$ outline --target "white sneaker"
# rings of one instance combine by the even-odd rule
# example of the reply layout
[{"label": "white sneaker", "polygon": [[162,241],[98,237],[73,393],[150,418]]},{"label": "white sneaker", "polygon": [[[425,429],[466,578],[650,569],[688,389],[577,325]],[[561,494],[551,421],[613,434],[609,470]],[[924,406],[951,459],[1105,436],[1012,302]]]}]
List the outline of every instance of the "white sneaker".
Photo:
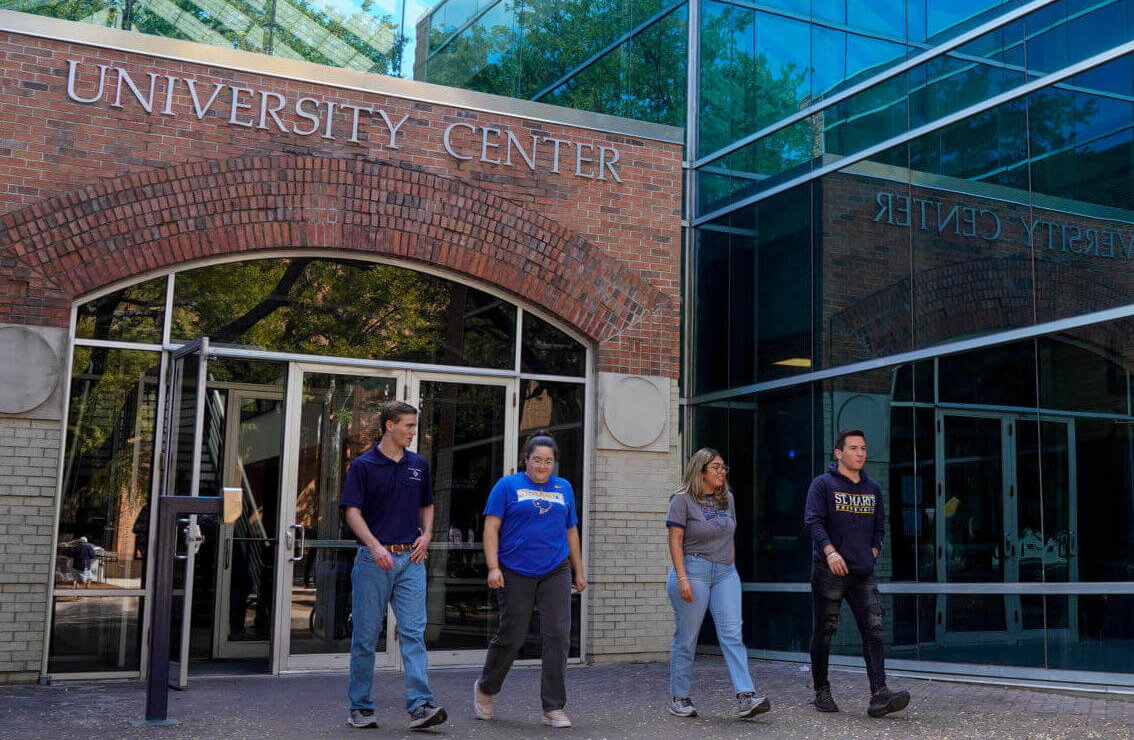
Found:
[{"label": "white sneaker", "polygon": [[571,727],[571,722],[563,710],[551,710],[543,712],[542,721],[543,725],[548,725],[554,728],[567,728]]},{"label": "white sneaker", "polygon": [[479,680],[474,681],[474,699],[473,703],[474,713],[477,719],[484,720],[490,720],[494,718],[493,701],[493,697],[482,692],[479,687]]}]

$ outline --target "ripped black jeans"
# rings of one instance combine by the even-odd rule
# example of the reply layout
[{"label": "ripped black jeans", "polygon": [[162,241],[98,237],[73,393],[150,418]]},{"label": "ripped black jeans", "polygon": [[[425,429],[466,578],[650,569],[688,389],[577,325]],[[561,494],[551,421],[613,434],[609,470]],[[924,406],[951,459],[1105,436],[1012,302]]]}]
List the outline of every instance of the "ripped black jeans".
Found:
[{"label": "ripped black jeans", "polygon": [[886,686],[883,651],[883,611],[876,577],[872,574],[865,576],[850,575],[840,576],[833,574],[825,564],[814,563],[811,576],[813,607],[813,630],[810,645],[811,666],[814,688],[819,689],[829,687],[828,670],[831,640],[837,630],[841,605],[844,597],[855,618],[862,640],[865,663],[872,694]]}]

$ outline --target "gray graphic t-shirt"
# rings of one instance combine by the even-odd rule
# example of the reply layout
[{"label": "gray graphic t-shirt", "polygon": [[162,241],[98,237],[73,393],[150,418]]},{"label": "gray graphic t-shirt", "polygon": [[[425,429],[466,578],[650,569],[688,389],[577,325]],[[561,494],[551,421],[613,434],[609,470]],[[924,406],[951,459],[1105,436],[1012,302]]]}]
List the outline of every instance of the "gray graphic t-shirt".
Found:
[{"label": "gray graphic t-shirt", "polygon": [[735,506],[732,494],[728,493],[727,509],[719,509],[712,495],[707,495],[705,505],[699,505],[689,494],[679,494],[672,497],[666,519],[667,526],[675,526],[684,529],[683,551],[687,555],[694,554],[717,563],[732,564],[734,557],[734,538],[736,527]]}]

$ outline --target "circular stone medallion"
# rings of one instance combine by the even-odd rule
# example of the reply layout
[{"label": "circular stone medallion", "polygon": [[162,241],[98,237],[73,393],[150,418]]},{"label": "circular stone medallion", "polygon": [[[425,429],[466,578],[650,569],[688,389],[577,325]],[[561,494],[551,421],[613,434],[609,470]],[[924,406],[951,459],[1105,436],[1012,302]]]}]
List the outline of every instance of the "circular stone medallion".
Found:
[{"label": "circular stone medallion", "polygon": [[612,436],[623,445],[635,448],[645,447],[657,440],[664,429],[668,410],[666,400],[656,386],[644,378],[632,376],[621,379],[609,392],[604,399],[603,408],[604,421]]},{"label": "circular stone medallion", "polygon": [[0,413],[17,414],[32,410],[44,403],[51,395],[59,379],[59,359],[48,343],[39,335],[24,327],[0,327],[0,379]]}]

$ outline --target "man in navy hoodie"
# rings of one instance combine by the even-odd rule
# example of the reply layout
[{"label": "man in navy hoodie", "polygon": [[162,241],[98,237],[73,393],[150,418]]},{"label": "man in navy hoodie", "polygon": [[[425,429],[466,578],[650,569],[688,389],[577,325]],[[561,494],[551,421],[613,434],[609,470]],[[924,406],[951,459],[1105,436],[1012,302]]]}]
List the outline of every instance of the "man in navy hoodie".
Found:
[{"label": "man in navy hoodie", "polygon": [[834,452],[837,462],[811,482],[805,506],[805,528],[813,540],[813,561],[811,579],[813,607],[813,627],[810,650],[816,709],[821,712],[839,712],[838,707],[832,697],[828,677],[828,666],[831,640],[837,629],[841,604],[845,598],[854,616],[862,639],[865,664],[872,691],[867,713],[874,718],[904,709],[911,699],[907,691],[891,692],[886,685],[883,652],[883,613],[874,565],[881,549],[885,530],[885,516],[879,484],[863,472],[867,451],[864,431],[853,429],[840,431],[836,439]]}]

